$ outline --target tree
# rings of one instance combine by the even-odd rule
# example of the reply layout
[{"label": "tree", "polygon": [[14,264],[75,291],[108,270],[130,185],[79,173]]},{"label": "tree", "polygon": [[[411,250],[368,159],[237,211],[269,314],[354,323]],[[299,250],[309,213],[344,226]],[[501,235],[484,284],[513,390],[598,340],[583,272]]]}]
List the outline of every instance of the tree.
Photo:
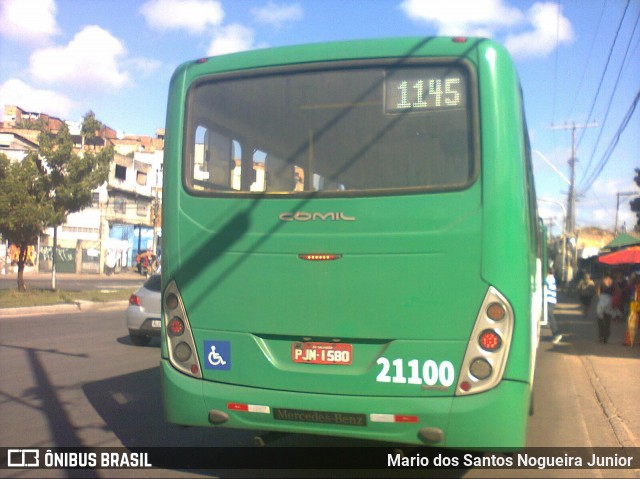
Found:
[{"label": "tree", "polygon": [[92,144],[95,151],[95,140],[100,131],[103,126],[102,122],[96,119],[95,114],[92,110],[89,110],[83,118],[83,121],[81,129],[82,147],[84,151],[84,149],[86,144]]},{"label": "tree", "polygon": [[[54,228],[52,286],[55,290],[55,262],[57,251],[57,227],[66,222],[68,214],[81,210],[92,203],[92,191],[105,182],[108,178],[109,166],[114,154],[112,146],[105,148],[98,152],[83,151],[80,155],[73,151],[74,144],[66,123],[57,134],[53,135],[42,128],[39,138],[39,150],[30,152],[22,161],[12,162],[4,155],[0,155],[0,233],[8,240],[20,248],[20,254],[18,266],[18,290],[23,291],[27,289],[24,280],[24,264],[29,246],[36,243],[39,235],[48,227]],[[84,117],[96,122],[95,115],[91,112]],[[83,131],[96,131],[91,125],[85,129],[83,124]]]},{"label": "tree", "polygon": [[[48,225],[54,229],[53,246],[52,289],[55,289],[55,262],[57,251],[57,227],[66,222],[68,215],[81,210],[91,204],[92,191],[108,179],[109,165],[113,158],[114,153],[112,147],[107,147],[98,152],[83,151],[80,155],[73,152],[73,140],[65,123],[60,131],[54,136],[44,131],[40,132],[39,141],[40,145],[39,152],[33,152],[28,155],[35,163],[40,162],[41,166],[47,173],[45,181],[53,206],[53,214]],[[96,122],[94,114],[90,112],[84,117],[92,122]],[[86,128],[83,122],[82,131],[96,131],[92,127]]]},{"label": "tree", "polygon": [[[630,203],[632,211],[636,213],[637,219],[638,217],[634,230],[636,231],[640,231],[640,196],[634,198]],[[640,169],[636,168],[635,170],[636,176],[633,178],[637,186],[640,187]]]},{"label": "tree", "polygon": [[27,255],[28,247],[36,243],[38,237],[53,218],[54,210],[45,179],[44,173],[36,162],[29,156],[22,161],[12,162],[4,154],[0,154],[0,232],[6,240],[16,245],[20,250],[18,265],[18,275],[17,282],[19,291],[25,291],[24,270]]}]

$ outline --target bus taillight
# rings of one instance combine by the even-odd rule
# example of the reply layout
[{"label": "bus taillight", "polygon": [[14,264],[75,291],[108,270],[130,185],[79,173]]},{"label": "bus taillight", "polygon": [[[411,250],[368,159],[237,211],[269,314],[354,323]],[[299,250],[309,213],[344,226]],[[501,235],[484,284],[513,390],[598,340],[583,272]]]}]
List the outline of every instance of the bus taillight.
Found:
[{"label": "bus taillight", "polygon": [[481,333],[479,339],[479,343],[482,348],[486,351],[495,351],[501,347],[502,341],[499,335],[493,330],[486,330]]},{"label": "bus taillight", "polygon": [[167,343],[167,349],[171,365],[176,369],[188,375],[198,378],[202,377],[197,351],[185,309],[178,289],[175,281],[170,281],[165,289],[164,296],[164,338]]},{"label": "bus taillight", "polygon": [[472,375],[476,378],[480,380],[486,379],[490,377],[493,371],[492,367],[488,360],[484,358],[477,358],[470,364],[470,371]]},{"label": "bus taillight", "polygon": [[488,390],[498,385],[502,379],[508,356],[513,328],[514,314],[510,304],[504,296],[495,288],[489,287],[481,306],[467,346],[458,381],[456,395],[463,395],[474,394]]},{"label": "bus taillight", "polygon": [[486,312],[488,317],[494,321],[501,321],[506,316],[506,312],[504,307],[499,303],[495,302],[490,304],[487,308]]},{"label": "bus taillight", "polygon": [[180,318],[176,317],[172,319],[171,320],[168,325],[167,328],[168,333],[173,336],[179,336],[184,333],[185,328],[184,324]]},{"label": "bus taillight", "polygon": [[179,303],[178,299],[176,295],[172,293],[166,295],[165,301],[165,305],[167,309],[172,310],[178,307]]}]

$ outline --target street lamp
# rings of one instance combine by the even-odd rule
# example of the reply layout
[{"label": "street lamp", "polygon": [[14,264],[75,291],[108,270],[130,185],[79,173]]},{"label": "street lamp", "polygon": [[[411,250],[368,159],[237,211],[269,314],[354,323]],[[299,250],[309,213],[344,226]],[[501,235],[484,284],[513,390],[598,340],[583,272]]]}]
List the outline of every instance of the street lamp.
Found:
[{"label": "street lamp", "polygon": [[[536,154],[548,164],[569,187],[569,191],[568,206],[569,210],[568,215],[565,206],[558,202],[551,200],[539,200],[552,202],[561,206],[564,215],[563,238],[563,269],[562,278],[564,282],[574,278],[568,278],[568,267],[566,247],[566,240],[569,233],[575,238],[575,210],[574,177],[573,173],[575,164],[575,146],[570,164],[572,168],[571,180],[567,179],[539,150],[533,150]],[[572,261],[574,270],[577,266],[577,237]],[[574,124],[574,134],[577,127]]]},{"label": "street lamp", "polygon": [[562,242],[562,281],[566,283],[568,276],[566,244],[567,234],[566,228],[567,226],[566,219],[567,221],[567,215],[566,208],[564,204],[560,202],[555,200],[542,198],[538,198],[538,202],[545,202],[557,205],[562,209],[563,220],[562,235],[561,234]]}]

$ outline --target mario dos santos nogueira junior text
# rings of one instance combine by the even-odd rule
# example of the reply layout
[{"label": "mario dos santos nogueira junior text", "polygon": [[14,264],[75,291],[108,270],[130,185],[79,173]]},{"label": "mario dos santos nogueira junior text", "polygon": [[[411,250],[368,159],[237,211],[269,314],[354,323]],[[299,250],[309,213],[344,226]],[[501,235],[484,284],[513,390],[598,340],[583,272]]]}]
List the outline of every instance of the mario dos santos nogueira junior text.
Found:
[{"label": "mario dos santos nogueira junior text", "polygon": [[535,468],[539,469],[556,468],[633,468],[634,456],[627,456],[616,453],[608,455],[601,455],[593,453],[586,455],[573,455],[565,453],[554,455],[536,455],[525,453],[515,453],[511,455],[493,454],[487,454],[483,455],[470,453],[449,455],[445,454],[438,454],[434,456],[426,456],[418,454],[412,455],[404,455],[400,453],[389,454],[387,458],[387,467],[446,467],[515,468]]}]

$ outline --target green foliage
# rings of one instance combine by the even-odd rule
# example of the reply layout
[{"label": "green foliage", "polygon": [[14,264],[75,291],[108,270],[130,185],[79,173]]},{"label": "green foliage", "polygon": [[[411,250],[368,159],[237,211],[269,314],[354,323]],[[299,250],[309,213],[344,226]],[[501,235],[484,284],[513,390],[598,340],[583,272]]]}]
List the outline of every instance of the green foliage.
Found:
[{"label": "green foliage", "polygon": [[[4,155],[0,155],[0,232],[6,239],[20,247],[21,251],[18,270],[18,289],[25,289],[23,278],[24,260],[28,246],[36,243],[39,235],[48,227],[56,227],[66,222],[68,214],[82,210],[91,203],[91,192],[107,180],[109,169],[114,153],[110,146],[98,152],[83,151],[80,155],[73,151],[74,144],[67,126],[65,123],[56,136],[42,129],[39,138],[39,151],[32,151],[22,161],[12,162]],[[100,125],[92,111],[85,116],[87,125],[83,124],[83,131],[92,132],[95,138],[96,124]]]},{"label": "green foliage", "polygon": [[56,136],[51,136],[46,132],[42,131],[39,138],[40,148],[39,153],[33,152],[30,155],[39,159],[48,172],[46,179],[53,201],[54,209],[54,214],[48,226],[58,226],[64,223],[69,213],[80,211],[91,203],[91,191],[99,186],[107,180],[110,162],[113,158],[113,150],[110,146],[98,152],[83,151],[80,155],[73,152],[73,141],[65,123]]},{"label": "green foliage", "polygon": [[54,210],[47,186],[45,175],[40,164],[34,161],[32,156],[28,156],[22,162],[11,162],[4,154],[0,154],[0,232],[5,239],[19,246],[23,245],[28,246],[36,243],[38,235],[44,230],[51,220]]},{"label": "green foliage", "polygon": [[97,120],[93,111],[89,110],[83,118],[83,121],[81,129],[81,133],[83,140],[83,146],[86,144],[93,144],[95,147],[95,140],[99,132],[103,125],[99,120]]}]

